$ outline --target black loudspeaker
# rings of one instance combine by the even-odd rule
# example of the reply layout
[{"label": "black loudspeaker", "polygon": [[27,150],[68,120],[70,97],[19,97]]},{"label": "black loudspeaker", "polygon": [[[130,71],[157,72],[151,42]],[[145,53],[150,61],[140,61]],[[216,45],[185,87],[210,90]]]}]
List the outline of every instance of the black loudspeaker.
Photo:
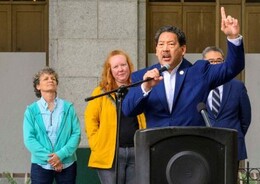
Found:
[{"label": "black loudspeaker", "polygon": [[136,184],[237,184],[237,131],[230,129],[203,127],[166,127],[164,128],[158,128],[139,130],[135,133],[136,168]]}]

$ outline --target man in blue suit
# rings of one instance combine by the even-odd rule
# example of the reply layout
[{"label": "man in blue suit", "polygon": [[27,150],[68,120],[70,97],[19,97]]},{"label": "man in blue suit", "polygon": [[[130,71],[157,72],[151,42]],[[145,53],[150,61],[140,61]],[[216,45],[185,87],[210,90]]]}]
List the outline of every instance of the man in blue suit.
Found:
[{"label": "man in blue suit", "polygon": [[[155,127],[174,126],[205,126],[202,116],[196,109],[198,103],[207,101],[207,97],[211,89],[212,89],[232,79],[244,69],[244,52],[242,38],[238,21],[229,15],[227,17],[222,6],[221,11],[222,22],[221,23],[221,29],[227,37],[228,51],[226,62],[218,65],[211,65],[208,61],[204,60],[198,61],[193,65],[183,57],[186,51],[186,40],[185,35],[179,28],[172,26],[165,26],[158,30],[155,37],[156,45],[156,56],[158,57],[159,63],[147,68],[137,71],[132,74],[132,82],[134,83],[148,78],[153,79],[138,86],[131,88],[123,101],[122,109],[124,114],[128,116],[135,116],[140,113],[144,112],[146,117],[147,128]],[[166,64],[170,66],[169,70],[164,72],[160,75],[159,69]]]},{"label": "man in blue suit", "polygon": [[[220,103],[219,110],[218,108],[218,113],[214,114],[214,110],[212,109],[214,97],[212,97],[213,89],[209,94],[207,102],[208,115],[212,126],[215,127],[220,127],[233,129],[237,130],[238,134],[238,160],[243,160],[247,158],[247,154],[245,142],[245,136],[251,122],[251,107],[249,98],[247,94],[247,90],[245,86],[242,82],[235,79],[234,79],[222,85],[217,87],[219,91]],[[206,47],[202,53],[203,59],[208,60],[212,64],[221,64],[224,60],[224,53],[220,48],[212,46],[213,47]]]}]

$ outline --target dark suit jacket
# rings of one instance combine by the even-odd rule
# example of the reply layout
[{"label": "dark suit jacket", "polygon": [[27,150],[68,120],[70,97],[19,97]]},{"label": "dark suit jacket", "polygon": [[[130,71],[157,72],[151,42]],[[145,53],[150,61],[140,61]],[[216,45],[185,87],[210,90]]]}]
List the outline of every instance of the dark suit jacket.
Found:
[{"label": "dark suit jacket", "polygon": [[245,135],[251,122],[251,107],[249,99],[245,85],[241,82],[234,79],[229,82],[223,85],[223,94],[220,109],[217,117],[214,117],[210,108],[208,104],[207,105],[208,113],[210,121],[213,127],[220,127],[233,129],[237,130],[238,134],[238,160],[243,160],[247,158],[247,155],[245,143]]},{"label": "dark suit jacket", "polygon": [[[223,64],[213,65],[209,64],[209,62],[204,60],[199,60],[193,65],[184,59],[179,68],[176,74],[176,78],[175,93],[173,102],[172,113],[169,112],[165,91],[164,80],[160,81],[158,85],[154,86],[148,95],[144,96],[140,85],[130,88],[123,101],[122,108],[124,114],[128,116],[135,116],[140,113],[144,112],[146,117],[147,128],[155,127],[176,126],[206,126],[201,115],[197,110],[197,104],[201,102],[206,103],[208,94],[209,94],[210,90],[234,78],[244,67],[244,53],[243,44],[236,46],[229,42],[228,43],[228,52],[226,60]],[[146,71],[156,67],[157,69],[161,68],[160,64],[156,64],[148,68],[137,71],[132,74],[132,83],[143,80],[143,76]]]}]

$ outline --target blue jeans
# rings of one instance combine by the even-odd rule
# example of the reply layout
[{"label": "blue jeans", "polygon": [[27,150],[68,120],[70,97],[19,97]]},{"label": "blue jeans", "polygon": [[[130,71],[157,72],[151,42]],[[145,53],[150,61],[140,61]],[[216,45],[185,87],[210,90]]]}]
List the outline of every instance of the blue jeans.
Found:
[{"label": "blue jeans", "polygon": [[[120,148],[122,147],[119,148],[118,159],[118,184],[135,184],[135,160],[134,147],[126,148]],[[98,175],[101,182],[101,184],[115,184],[116,182],[116,178],[115,167],[113,163],[113,167],[110,169],[97,169]]]},{"label": "blue jeans", "polygon": [[76,183],[77,165],[75,161],[72,165],[67,168],[62,170],[61,172],[57,172],[53,170],[50,170],[44,169],[40,166],[37,164],[32,163],[31,168],[31,184],[53,184],[54,178],[56,182],[56,184],[74,184]]}]

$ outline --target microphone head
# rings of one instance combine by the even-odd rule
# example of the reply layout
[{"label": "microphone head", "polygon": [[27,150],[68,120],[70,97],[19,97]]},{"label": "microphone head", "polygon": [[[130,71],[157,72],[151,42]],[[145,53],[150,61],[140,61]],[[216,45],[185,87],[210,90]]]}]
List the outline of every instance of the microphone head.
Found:
[{"label": "microphone head", "polygon": [[162,67],[165,67],[165,71],[168,70],[169,70],[170,66],[169,64],[166,64]]},{"label": "microphone head", "polygon": [[206,106],[205,103],[201,102],[197,105],[197,110],[199,113],[203,110],[206,110]]},{"label": "microphone head", "polygon": [[169,64],[166,64],[162,67],[161,67],[160,71],[159,69],[160,74],[165,71],[169,70],[170,66]]}]

